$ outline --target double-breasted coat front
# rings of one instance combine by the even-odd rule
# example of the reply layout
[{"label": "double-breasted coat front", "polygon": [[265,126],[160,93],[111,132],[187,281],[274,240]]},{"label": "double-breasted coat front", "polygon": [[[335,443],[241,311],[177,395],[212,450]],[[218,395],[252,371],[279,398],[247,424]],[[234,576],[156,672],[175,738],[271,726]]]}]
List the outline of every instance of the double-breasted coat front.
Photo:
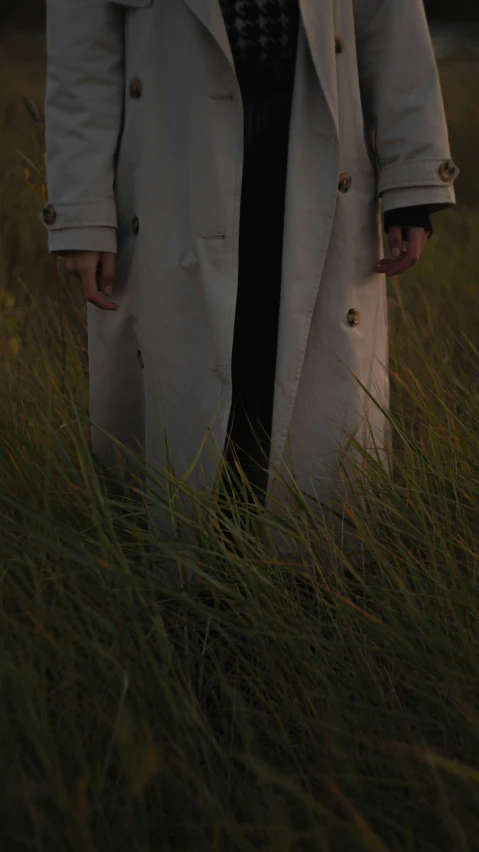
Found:
[{"label": "double-breasted coat front", "polygon": [[[88,303],[88,335],[93,452],[109,467],[116,464],[111,443],[98,426],[134,449],[144,448],[147,460],[162,469],[166,436],[175,473],[197,488],[212,490],[225,440],[232,396],[231,365],[237,285],[244,128],[242,99],[219,0],[47,0],[47,76],[46,103],[48,202],[42,214],[51,252],[79,249],[117,252],[114,293],[118,311],[103,311]],[[440,83],[422,0],[299,0],[300,20],[289,137],[278,345],[273,414],[269,506],[278,474],[293,469],[301,489],[320,498],[328,496],[337,479],[338,462],[351,434],[367,447],[379,446],[384,461],[389,442],[386,416],[369,398],[361,383],[383,407],[388,408],[388,325],[385,277],[374,270],[383,253],[380,210],[427,203],[437,210],[455,204],[454,180],[459,172],[451,158]]]}]

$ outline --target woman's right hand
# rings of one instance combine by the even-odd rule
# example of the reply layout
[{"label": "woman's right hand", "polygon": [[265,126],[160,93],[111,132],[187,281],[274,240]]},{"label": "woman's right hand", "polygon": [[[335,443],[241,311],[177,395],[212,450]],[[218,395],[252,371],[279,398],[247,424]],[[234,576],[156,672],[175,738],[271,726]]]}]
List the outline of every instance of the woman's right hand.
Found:
[{"label": "woman's right hand", "polygon": [[103,310],[117,310],[117,304],[106,299],[102,294],[110,295],[114,284],[115,260],[115,252],[98,252],[73,250],[61,252],[65,269],[81,281],[85,298],[94,305]]}]

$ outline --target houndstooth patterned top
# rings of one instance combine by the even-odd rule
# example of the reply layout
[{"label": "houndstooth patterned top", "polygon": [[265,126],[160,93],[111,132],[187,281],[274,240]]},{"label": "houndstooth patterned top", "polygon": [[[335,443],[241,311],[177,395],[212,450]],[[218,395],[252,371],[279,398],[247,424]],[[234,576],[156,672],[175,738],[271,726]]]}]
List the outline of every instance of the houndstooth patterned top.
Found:
[{"label": "houndstooth patterned top", "polygon": [[299,7],[298,0],[219,0],[234,58],[273,59],[290,56],[295,52],[299,25]]}]

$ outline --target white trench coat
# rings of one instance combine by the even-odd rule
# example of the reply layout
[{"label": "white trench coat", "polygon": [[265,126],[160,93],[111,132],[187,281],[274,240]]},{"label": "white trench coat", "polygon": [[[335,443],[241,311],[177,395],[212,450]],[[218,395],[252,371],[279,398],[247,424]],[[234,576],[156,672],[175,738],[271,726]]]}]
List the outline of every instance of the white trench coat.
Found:
[{"label": "white trench coat", "polygon": [[[177,476],[185,475],[211,425],[211,431],[187,483],[212,491],[225,438],[232,397],[231,364],[238,270],[238,247],[243,160],[243,105],[219,0],[47,0],[47,77],[46,104],[48,203],[42,214],[51,253],[71,249],[117,251],[113,298],[119,306],[115,313],[87,305],[93,452],[110,468],[117,464],[111,443],[96,424],[133,449],[144,448],[147,461],[163,466],[165,430]],[[299,0],[300,20],[289,141],[278,346],[268,504],[270,508],[277,474],[292,468],[303,491],[327,499],[337,479],[338,461],[347,446],[347,432],[368,447],[379,445],[383,464],[389,441],[386,417],[370,401],[355,376],[386,409],[389,401],[386,279],[374,269],[383,255],[381,210],[426,203],[442,209],[455,204],[454,182],[459,170],[452,164],[440,83],[422,0]],[[168,530],[170,522],[160,514],[157,522]]]}]

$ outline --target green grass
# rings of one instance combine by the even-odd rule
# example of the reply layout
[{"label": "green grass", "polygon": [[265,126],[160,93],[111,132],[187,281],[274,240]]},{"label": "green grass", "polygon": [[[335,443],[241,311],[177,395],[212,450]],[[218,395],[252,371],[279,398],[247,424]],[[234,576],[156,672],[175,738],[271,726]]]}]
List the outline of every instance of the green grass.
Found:
[{"label": "green grass", "polygon": [[478,270],[479,180],[477,166],[479,68],[462,55],[440,65],[454,157],[460,167],[457,208],[434,217],[435,233],[419,266],[389,283],[394,471],[391,479],[370,460],[366,487],[357,486],[359,505],[348,518],[358,543],[343,548],[331,524],[298,493],[288,519],[290,550],[297,553],[296,571],[277,558],[270,531],[281,522],[265,514],[256,519],[252,534],[243,531],[233,553],[215,527],[213,498],[194,494],[203,541],[197,551],[181,556],[179,542],[158,545],[160,550],[199,570],[197,583],[175,591],[166,589],[151,568],[146,531],[136,502],[124,503],[89,452],[85,308],[78,283],[64,275],[46,251],[46,238],[38,218],[43,201],[25,182],[17,148],[41,166],[42,142],[20,96],[42,103],[44,60],[41,38],[30,36],[0,46],[0,300],[0,460],[0,849],[87,852],[166,850],[261,850],[275,852],[379,850],[464,852],[476,849],[479,832],[479,533]]}]

